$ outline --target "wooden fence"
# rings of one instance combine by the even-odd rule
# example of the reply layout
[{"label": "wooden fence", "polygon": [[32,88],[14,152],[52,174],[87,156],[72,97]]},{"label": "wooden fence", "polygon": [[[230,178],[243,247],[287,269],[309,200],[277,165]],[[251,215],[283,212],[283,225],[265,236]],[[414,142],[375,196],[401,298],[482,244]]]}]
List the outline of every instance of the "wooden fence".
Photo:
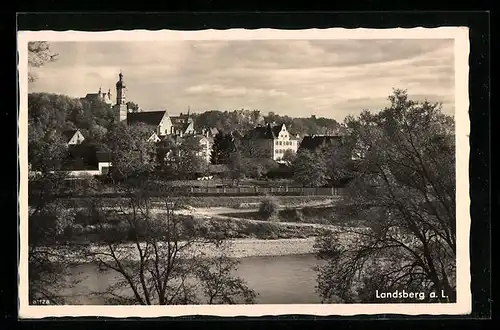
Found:
[{"label": "wooden fence", "polygon": [[333,196],[342,194],[343,188],[329,187],[264,187],[252,186],[254,187],[190,187],[190,193],[203,195],[204,194],[221,194],[232,195],[267,194],[272,195],[274,194],[279,195],[283,194],[288,195],[323,196]]}]

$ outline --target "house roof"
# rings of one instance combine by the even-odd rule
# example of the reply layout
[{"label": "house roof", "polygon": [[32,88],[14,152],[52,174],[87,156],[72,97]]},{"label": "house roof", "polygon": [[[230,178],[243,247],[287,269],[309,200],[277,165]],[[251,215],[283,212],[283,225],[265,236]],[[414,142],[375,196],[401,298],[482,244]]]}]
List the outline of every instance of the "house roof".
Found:
[{"label": "house roof", "polygon": [[[258,126],[248,132],[245,138],[256,139],[276,139],[279,135],[280,130],[281,132],[282,126],[285,124],[275,125],[271,125],[269,122],[267,125],[263,126]],[[295,138],[290,135],[290,139],[295,139]]]},{"label": "house roof", "polygon": [[108,152],[96,152],[96,157],[98,162],[110,162],[111,160],[111,154]]},{"label": "house roof", "polygon": [[147,125],[154,126],[158,126],[165,115],[166,114],[166,110],[161,110],[163,111],[153,111],[135,112],[131,112],[127,114],[127,124],[131,125],[132,124],[142,123]]},{"label": "house roof", "polygon": [[275,135],[272,128],[270,124],[269,124],[265,126],[258,126],[253,129],[247,133],[246,138],[255,139],[274,139]]},{"label": "house roof", "polygon": [[209,167],[209,172],[212,173],[222,173],[228,170],[228,169],[227,165],[223,164],[210,164]]},{"label": "house roof", "polygon": [[73,129],[75,130],[67,130],[62,132],[62,135],[68,140],[70,140],[79,130],[77,129]]},{"label": "house roof", "polygon": [[312,136],[306,136],[303,138],[299,148],[303,148],[311,150],[315,150],[316,149],[322,145],[328,143],[332,143],[338,141],[340,141],[342,137],[341,136],[337,136],[317,135],[319,136],[314,135]]},{"label": "house roof", "polygon": [[177,123],[173,123],[175,130],[179,130],[183,132],[184,134],[187,131],[189,127],[193,127],[191,122],[181,122]]}]

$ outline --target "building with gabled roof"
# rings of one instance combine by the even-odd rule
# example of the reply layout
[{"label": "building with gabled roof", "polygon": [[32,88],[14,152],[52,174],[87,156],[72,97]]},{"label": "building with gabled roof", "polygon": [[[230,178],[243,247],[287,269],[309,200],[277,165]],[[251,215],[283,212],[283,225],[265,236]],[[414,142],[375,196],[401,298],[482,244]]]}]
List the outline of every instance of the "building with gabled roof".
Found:
[{"label": "building with gabled roof", "polygon": [[339,144],[342,140],[342,136],[334,135],[314,135],[310,136],[305,136],[300,144],[299,149],[305,149],[313,151],[318,149],[322,147]]},{"label": "building with gabled roof", "polygon": [[161,111],[151,111],[135,112],[131,112],[127,113],[127,125],[142,124],[149,126],[152,130],[157,136],[159,138],[167,135],[172,134],[172,130],[173,126],[169,115],[165,109]]},{"label": "building with gabled roof", "polygon": [[184,115],[182,113],[178,116],[171,116],[170,118],[172,122],[173,127],[172,132],[172,134],[181,136],[186,135],[191,135],[196,134],[193,118],[189,115],[189,109],[187,115]]},{"label": "building with gabled roof", "polygon": [[198,152],[198,156],[202,158],[208,163],[210,163],[213,143],[213,138],[209,137],[209,136],[197,134],[193,136],[195,140],[199,143],[200,147],[200,151]]},{"label": "building with gabled roof", "polygon": [[85,138],[78,128],[73,130],[67,130],[62,132],[62,136],[65,138],[67,146],[68,145],[78,145],[82,143],[85,139]]},{"label": "building with gabled roof", "polygon": [[255,157],[269,158],[279,162],[283,162],[283,157],[288,150],[293,153],[297,152],[299,140],[297,136],[293,136],[287,129],[285,124],[275,125],[269,123],[264,126],[258,126],[251,130],[243,137],[242,142],[248,151],[249,149],[250,156]]},{"label": "building with gabled roof", "polygon": [[98,89],[100,90],[96,93],[89,93],[82,99],[85,99],[91,101],[101,101],[109,105],[113,104],[112,96],[110,88],[107,93],[103,92],[101,88]]}]

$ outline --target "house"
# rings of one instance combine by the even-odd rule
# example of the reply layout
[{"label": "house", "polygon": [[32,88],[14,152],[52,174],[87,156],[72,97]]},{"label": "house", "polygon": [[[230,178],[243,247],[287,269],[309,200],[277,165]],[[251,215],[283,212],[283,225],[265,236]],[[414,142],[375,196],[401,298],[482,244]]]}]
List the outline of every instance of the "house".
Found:
[{"label": "house", "polygon": [[106,152],[96,152],[97,163],[97,167],[100,174],[104,175],[109,173],[109,169],[111,166],[111,157],[110,153]]},{"label": "house", "polygon": [[299,150],[306,149],[312,151],[316,150],[323,147],[330,146],[335,146],[340,144],[342,140],[342,136],[324,135],[314,135],[310,136],[305,136],[299,146]]},{"label": "house", "polygon": [[150,142],[156,143],[161,141],[161,139],[154,131],[151,136],[146,140]]},{"label": "house", "polygon": [[75,130],[69,130],[62,132],[62,134],[67,142],[66,142],[68,146],[71,145],[80,145],[85,139],[85,138],[78,128]]},{"label": "house", "polygon": [[217,128],[213,127],[211,128],[202,128],[202,129],[198,131],[198,134],[204,135],[210,138],[214,138],[219,132],[219,131]]},{"label": "house", "polygon": [[[131,112],[127,113],[127,125],[144,124],[150,127],[158,139],[159,138],[171,134],[173,125],[169,115],[165,109],[160,111],[153,111],[135,112]],[[150,139],[156,140],[156,138],[152,136]]]},{"label": "house", "polygon": [[298,143],[299,141],[297,136],[292,136],[287,129],[285,124],[275,125],[269,123],[264,126],[257,126],[246,134],[242,140],[242,142],[248,149],[253,157],[258,157],[269,158],[278,162],[283,162],[282,158],[288,150],[296,154],[298,147]]},{"label": "house", "polygon": [[178,116],[174,116],[170,117],[173,126],[172,129],[171,134],[180,136],[189,135],[195,134],[194,121],[189,115],[189,112],[187,115],[183,115],[182,113]]},{"label": "house", "polygon": [[207,131],[209,131],[209,135],[212,137],[215,137],[219,132],[219,131],[216,127],[212,127],[214,128],[211,128]]},{"label": "house", "polygon": [[228,166],[225,164],[210,164],[208,169],[208,173],[212,176],[220,176],[225,174],[223,173],[227,173],[229,170]]},{"label": "house", "polygon": [[210,163],[211,159],[211,154],[213,142],[212,138],[205,135],[195,135],[194,137],[198,142],[200,145],[201,149],[198,153],[198,157],[199,156],[204,159],[207,163]]}]

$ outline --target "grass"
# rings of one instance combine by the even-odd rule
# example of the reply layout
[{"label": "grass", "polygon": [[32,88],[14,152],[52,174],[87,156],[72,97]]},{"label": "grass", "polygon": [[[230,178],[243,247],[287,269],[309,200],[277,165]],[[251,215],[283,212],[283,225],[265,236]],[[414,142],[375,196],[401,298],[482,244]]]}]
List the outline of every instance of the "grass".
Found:
[{"label": "grass", "polygon": [[[184,197],[180,200],[186,205],[199,208],[216,207],[238,208],[253,207],[258,207],[264,196],[244,196],[240,197],[236,196],[211,196],[209,197]],[[333,196],[329,197],[321,196],[274,196],[280,205],[285,206],[293,206],[305,203],[323,201],[330,198],[336,198]],[[67,207],[83,207],[87,205],[88,200],[84,198],[76,198],[72,199],[65,199],[65,203]],[[125,201],[123,198],[102,198],[100,200],[104,206],[114,206]],[[153,200],[162,201],[162,198],[153,198]]]},{"label": "grass", "polygon": [[[195,218],[188,216],[184,216],[184,225],[195,233],[196,236],[208,238],[231,239],[242,239],[246,238],[269,239],[304,238],[322,235],[326,233],[325,229],[314,227],[302,227],[272,222],[235,221],[230,219],[224,219],[215,217],[208,219]],[[67,227],[64,233],[54,241],[55,244],[63,242],[94,243],[101,243],[112,237],[115,242],[132,242],[135,236],[136,231],[130,231],[130,227],[120,222],[114,221],[117,219],[109,219],[110,221],[98,227],[80,223],[71,225],[71,227]],[[158,234],[165,234],[167,233],[155,232]],[[143,235],[138,233],[139,237]]]},{"label": "grass", "polygon": [[[345,207],[333,206],[327,207],[316,207],[288,208],[279,210],[277,217],[279,222],[300,223],[327,224],[335,225],[354,226],[363,225],[364,221],[359,219],[355,214]],[[267,220],[257,211],[249,211],[251,212],[237,213],[225,213],[224,216],[254,220]]]}]

